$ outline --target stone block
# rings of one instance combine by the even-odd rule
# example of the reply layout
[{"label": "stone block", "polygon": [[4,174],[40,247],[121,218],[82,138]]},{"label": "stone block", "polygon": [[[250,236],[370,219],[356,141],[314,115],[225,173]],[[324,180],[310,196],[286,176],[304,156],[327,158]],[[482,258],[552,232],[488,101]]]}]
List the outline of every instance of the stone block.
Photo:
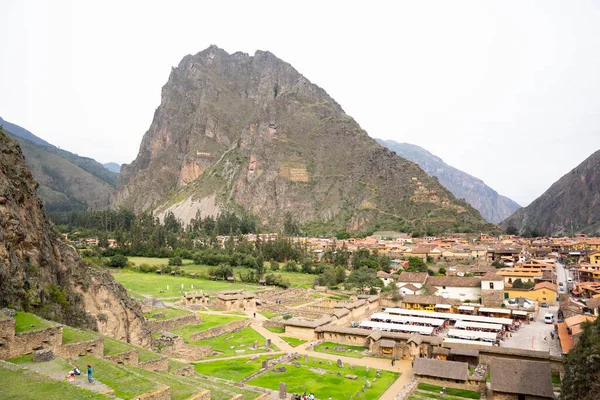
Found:
[{"label": "stone block", "polygon": [[52,350],[47,349],[43,349],[41,350],[37,350],[33,352],[33,361],[36,362],[43,362],[50,361],[54,358],[54,354]]}]

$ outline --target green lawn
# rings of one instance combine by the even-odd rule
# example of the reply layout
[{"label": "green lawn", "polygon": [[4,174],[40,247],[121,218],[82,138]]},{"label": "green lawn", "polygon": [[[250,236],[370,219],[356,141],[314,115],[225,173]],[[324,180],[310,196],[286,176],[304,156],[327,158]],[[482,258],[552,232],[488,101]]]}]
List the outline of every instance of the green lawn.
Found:
[{"label": "green lawn", "polygon": [[131,346],[123,342],[111,338],[105,337],[104,340],[104,355],[107,356],[122,353],[131,350]]},{"label": "green lawn", "polygon": [[269,319],[270,319],[278,315],[280,315],[267,311],[262,311],[258,313]]},{"label": "green lawn", "polygon": [[[480,399],[480,395],[478,392],[460,389],[450,388],[446,388],[446,394],[449,396],[455,396],[472,399]],[[418,389],[425,392],[430,392],[434,393],[438,398],[440,392],[443,388],[439,386],[423,383],[418,384]]]},{"label": "green lawn", "polygon": [[[142,257],[128,257],[128,261],[134,262],[137,267],[142,264],[155,265],[168,265],[168,258],[164,258]],[[193,264],[193,260],[186,259],[182,259],[183,265],[189,264]]]},{"label": "green lawn", "polygon": [[63,330],[63,334],[62,343],[65,344],[71,343],[82,342],[94,339],[98,337],[98,335],[92,332],[75,329],[64,325]]},{"label": "green lawn", "polygon": [[184,368],[192,364],[185,363],[174,359],[169,359],[168,362],[168,370],[169,372],[173,372],[180,369]]},{"label": "green lawn", "polygon": [[[325,353],[350,357],[357,358],[362,358],[365,356],[361,353],[366,349],[365,347],[345,345],[341,344],[337,344],[332,342],[325,342],[315,347],[315,351]],[[336,347],[343,347],[347,349],[347,351],[335,351],[334,348]],[[326,346],[329,349],[325,349]]]},{"label": "green lawn", "polygon": [[15,364],[21,364],[26,363],[33,362],[33,354],[29,354],[25,355],[22,355],[18,357],[6,360],[8,361]]},{"label": "green lawn", "polygon": [[28,331],[39,330],[55,326],[55,324],[49,321],[44,320],[36,316],[36,315],[24,312],[18,311],[15,317],[15,332],[24,332]]},{"label": "green lawn", "polygon": [[[264,347],[266,343],[266,339],[249,326],[235,333],[223,335],[218,337],[190,343],[200,346],[211,346],[216,351],[223,352],[218,357],[224,357],[256,353],[265,351]],[[254,341],[258,341],[259,349],[255,350],[251,349]],[[271,348],[276,351],[279,349],[272,343]],[[242,350],[239,353],[235,350]]]},{"label": "green lawn", "polygon": [[30,370],[24,371],[14,371],[0,367],[0,398],[7,400],[35,400],[39,399],[54,400],[107,400],[106,396],[86,390],[65,381],[57,381],[39,374]]},{"label": "green lawn", "polygon": [[[387,371],[381,371],[381,375],[376,382],[372,381],[376,376],[376,370],[372,367],[367,374],[365,367],[356,366],[353,371],[346,365],[342,368],[338,368],[335,364],[328,366],[327,361],[323,360],[323,364],[311,360],[307,362],[300,361],[300,368],[290,365],[284,365],[288,371],[279,373],[270,371],[249,381],[248,384],[277,390],[280,382],[286,382],[288,393],[314,393],[317,398],[324,399],[331,397],[335,399],[348,399],[360,391],[365,382],[361,377],[365,376],[372,382],[372,387],[361,394],[360,399],[371,400],[379,399],[388,387],[398,378],[399,374]],[[346,373],[356,375],[360,378],[354,380],[345,379]],[[325,370],[325,374],[309,370],[314,368]],[[342,376],[337,376],[337,372],[341,372]]]},{"label": "green lawn", "polygon": [[217,326],[226,324],[231,322],[240,320],[245,319],[237,316],[231,316],[208,314],[204,314],[200,313],[199,315],[202,320],[201,324],[194,325],[190,325],[178,328],[171,330],[171,332],[183,338],[187,342],[192,334]]},{"label": "green lawn", "polygon": [[[292,287],[308,288],[313,286],[316,275],[300,273],[301,272],[273,271],[267,269],[267,273],[279,274],[284,278],[289,279]],[[211,267],[207,265],[201,265],[191,264],[182,266],[181,269],[189,273],[194,273],[199,276],[208,277],[208,271]],[[238,277],[239,273],[246,273],[252,270],[247,268],[236,267],[233,270],[235,276]]]},{"label": "green lawn", "polygon": [[196,371],[200,374],[210,376],[215,376],[221,378],[238,382],[256,372],[262,368],[262,361],[263,361],[273,357],[267,356],[262,356],[250,362],[250,358],[241,358],[229,360],[215,361],[207,363],[198,363],[194,365]]},{"label": "green lawn", "polygon": [[285,328],[271,327],[266,327],[264,328],[274,333],[283,333],[285,332]]},{"label": "green lawn", "polygon": [[559,375],[552,375],[552,381],[553,385],[558,386],[560,386],[561,382],[560,377]]},{"label": "green lawn", "polygon": [[132,374],[130,370],[114,363],[90,356],[80,357],[79,362],[82,366],[91,365],[93,369],[93,377],[108,386],[115,390],[115,396],[123,398],[133,398],[134,396],[149,392],[161,386],[157,383],[136,374]]},{"label": "green lawn", "polygon": [[220,291],[244,289],[250,291],[256,291],[262,288],[260,286],[235,282],[215,281],[167,275],[161,275],[154,273],[145,273],[133,271],[129,269],[111,270],[114,278],[124,286],[132,297],[140,299],[149,296],[161,299],[175,299],[180,298],[182,291],[182,285],[185,292],[203,292],[213,295]]},{"label": "green lawn", "polygon": [[[191,312],[184,310],[177,309],[171,308],[157,308],[159,309],[155,309],[151,312],[143,314],[148,319],[153,318],[153,319],[158,320],[162,320],[169,319],[185,315],[191,314]],[[159,318],[155,318],[154,319],[153,315],[159,312],[161,312],[166,316],[164,317]]]},{"label": "green lawn", "polygon": [[307,340],[305,340],[289,337],[281,336],[281,340],[282,339],[286,342],[293,347],[296,347],[302,344],[307,342]]}]

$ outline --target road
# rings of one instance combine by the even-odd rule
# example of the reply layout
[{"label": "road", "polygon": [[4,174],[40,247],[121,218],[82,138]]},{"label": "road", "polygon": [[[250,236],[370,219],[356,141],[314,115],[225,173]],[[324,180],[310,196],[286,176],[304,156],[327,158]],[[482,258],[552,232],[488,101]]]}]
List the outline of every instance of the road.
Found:
[{"label": "road", "polygon": [[560,287],[559,283],[562,282],[565,292],[564,293],[566,293],[567,286],[567,282],[568,272],[564,264],[559,263],[561,262],[556,261],[556,270],[557,284],[559,287],[559,293],[563,293],[563,292],[560,291]]}]

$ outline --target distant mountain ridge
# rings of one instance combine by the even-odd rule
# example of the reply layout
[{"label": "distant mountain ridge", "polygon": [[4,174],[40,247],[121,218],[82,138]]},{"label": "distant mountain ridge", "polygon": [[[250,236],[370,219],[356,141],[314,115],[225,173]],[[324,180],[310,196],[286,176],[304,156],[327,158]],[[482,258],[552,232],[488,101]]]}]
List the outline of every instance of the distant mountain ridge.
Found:
[{"label": "distant mountain ridge", "polygon": [[114,173],[118,174],[120,173],[121,165],[117,163],[113,162],[103,163],[104,168]]},{"label": "distant mountain ridge", "polygon": [[585,233],[591,235],[600,235],[600,150],[594,153],[572,170],[557,181],[539,197],[526,207],[519,210],[502,222],[504,228],[516,228],[519,233],[533,236],[548,235],[559,235],[575,233]]},{"label": "distant mountain ridge", "polygon": [[36,144],[54,148],[57,147],[53,145],[35,135],[28,130],[20,126],[13,123],[7,121],[0,117],[0,126],[3,126],[4,130],[9,132],[16,136],[26,139]]},{"label": "distant mountain ridge", "polygon": [[116,186],[118,175],[108,170],[101,164],[90,158],[80,156],[58,148],[52,145],[25,129],[15,124],[3,123],[5,132],[9,138],[19,143],[27,164],[35,180],[39,183],[38,194],[42,199],[47,212],[64,212],[91,209],[100,209],[108,207],[111,197]]},{"label": "distant mountain ridge", "polygon": [[407,143],[401,143],[391,140],[375,139],[382,145],[393,151],[400,156],[416,163],[431,176],[437,177],[440,183],[457,197],[463,199],[477,210],[488,222],[499,223],[519,209],[520,205],[508,198],[499,194],[481,180],[445,163],[442,159],[419,146]]},{"label": "distant mountain ridge", "polygon": [[376,143],[323,89],[312,83],[289,64],[267,51],[257,51],[253,56],[239,52],[230,54],[214,45],[197,54],[185,56],[178,66],[172,70],[168,82],[163,86],[161,101],[150,127],[144,136],[136,159],[130,164],[123,164],[113,205],[136,210],[152,210],[160,217],[170,210],[186,224],[193,218],[229,211],[256,216],[265,227],[281,228],[287,215],[291,215],[307,234],[331,234],[343,229],[354,232],[391,229],[419,232],[478,231],[494,229],[471,206],[455,197],[416,165]]}]

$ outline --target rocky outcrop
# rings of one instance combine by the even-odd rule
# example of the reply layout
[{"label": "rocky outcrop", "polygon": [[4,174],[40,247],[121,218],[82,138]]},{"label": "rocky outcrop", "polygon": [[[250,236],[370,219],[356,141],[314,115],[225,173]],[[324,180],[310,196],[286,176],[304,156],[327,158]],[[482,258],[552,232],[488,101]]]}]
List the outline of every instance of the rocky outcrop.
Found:
[{"label": "rocky outcrop", "polygon": [[428,151],[418,146],[407,143],[399,143],[392,140],[386,140],[376,139],[380,144],[393,151],[400,156],[416,163],[429,175],[437,178],[441,184],[458,198],[463,199],[478,211],[488,222],[498,223],[515,212],[520,206],[512,200],[499,194],[487,185],[483,181],[445,163],[442,159],[432,154]]},{"label": "rocky outcrop", "polygon": [[109,273],[80,259],[75,249],[59,241],[46,215],[41,201],[36,195],[37,186],[25,162],[19,146],[0,131],[0,306],[15,306],[38,314],[45,318],[74,326],[88,327],[119,339],[143,345],[149,344],[150,335],[145,326],[144,318],[138,305],[128,297],[125,289],[113,279]]},{"label": "rocky outcrop", "polygon": [[376,227],[419,229],[432,225],[444,229],[462,227],[479,230],[490,228],[476,210],[454,196],[415,164],[397,156],[377,143],[321,88],[313,84],[291,66],[268,52],[258,51],[252,56],[242,53],[229,54],[214,45],[197,54],[186,56],[172,72],[162,91],[162,99],[149,130],[143,138],[137,158],[129,165],[122,166],[114,205],[131,207],[136,210],[155,210],[159,216],[168,210],[187,223],[199,210],[204,217],[219,210],[243,211],[257,216],[264,225],[280,228],[287,212],[292,213],[296,221],[305,225],[307,231],[323,232],[344,228],[354,231],[362,231]]},{"label": "rocky outcrop", "polygon": [[558,235],[576,233],[586,233],[592,235],[600,235],[600,151],[596,151],[578,166],[558,180],[548,190],[526,207],[519,210],[502,222],[502,226],[506,228],[512,227],[522,234],[538,236],[545,235]]}]

